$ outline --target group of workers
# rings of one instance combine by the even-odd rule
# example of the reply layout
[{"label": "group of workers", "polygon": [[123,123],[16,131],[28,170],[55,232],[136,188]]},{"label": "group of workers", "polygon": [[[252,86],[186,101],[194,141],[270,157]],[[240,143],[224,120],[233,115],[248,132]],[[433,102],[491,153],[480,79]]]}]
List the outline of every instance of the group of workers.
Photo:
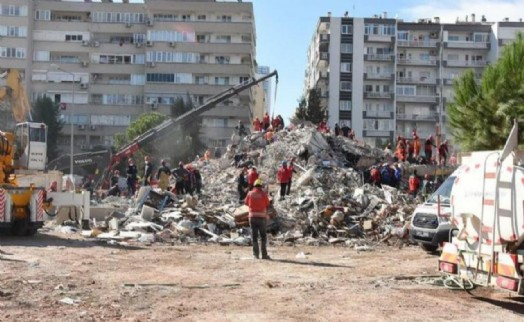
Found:
[{"label": "group of workers", "polygon": [[[415,163],[420,164],[431,164],[444,166],[448,164],[452,165],[456,165],[456,159],[454,155],[451,155],[448,160],[449,152],[448,141],[445,140],[437,145],[434,142],[433,135],[428,136],[424,141],[424,145],[422,146],[421,140],[414,129],[413,133],[412,140],[398,136],[395,151],[393,152],[391,148],[391,144],[388,144],[384,150],[385,154],[391,156],[396,161]],[[437,152],[437,156],[432,155],[435,148]],[[424,155],[422,155],[421,151],[422,147],[424,150]]]}]

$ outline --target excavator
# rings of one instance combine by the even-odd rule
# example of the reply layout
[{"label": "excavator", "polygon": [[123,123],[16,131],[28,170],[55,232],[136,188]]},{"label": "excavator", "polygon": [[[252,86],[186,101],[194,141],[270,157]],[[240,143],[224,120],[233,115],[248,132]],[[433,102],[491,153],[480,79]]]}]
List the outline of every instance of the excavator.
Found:
[{"label": "excavator", "polygon": [[177,127],[196,121],[199,115],[211,109],[220,103],[225,101],[243,91],[272,77],[276,77],[276,83],[278,86],[278,73],[276,70],[257,79],[253,78],[228,89],[210,98],[203,104],[175,118],[169,118],[155,127],[138,136],[131,142],[112,155],[108,166],[97,184],[97,187],[103,186],[107,186],[108,176],[123,159],[130,157],[141,148],[150,144],[160,138],[165,137],[177,129]]},{"label": "excavator", "polygon": [[0,87],[0,106],[3,111],[10,109],[16,124],[13,132],[0,130],[0,230],[9,230],[18,235],[31,235],[36,233],[37,229],[43,226],[45,209],[51,205],[45,198],[45,189],[32,183],[21,183],[24,172],[41,171],[45,169],[47,149],[47,126],[43,123],[27,122],[31,110],[19,72],[15,69],[9,69],[8,71],[0,74],[0,78],[5,78],[5,85]]}]

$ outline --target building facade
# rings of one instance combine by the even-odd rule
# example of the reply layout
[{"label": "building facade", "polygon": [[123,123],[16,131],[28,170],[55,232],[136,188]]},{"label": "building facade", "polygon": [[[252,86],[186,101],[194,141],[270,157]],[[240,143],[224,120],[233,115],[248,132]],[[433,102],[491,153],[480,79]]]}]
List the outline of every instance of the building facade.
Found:
[{"label": "building facade", "polygon": [[[127,126],[142,113],[154,111],[169,115],[175,99],[192,100],[197,107],[211,97],[255,76],[255,27],[252,3],[206,0],[147,0],[141,3],[103,1],[99,2],[76,2],[56,0],[0,0],[0,41],[1,69],[17,68],[24,74],[29,99],[47,96],[62,105],[65,125],[59,143],[69,154],[70,123],[74,124],[75,153],[113,144],[114,134],[124,132]],[[249,89],[203,114],[203,138],[208,147],[225,147],[239,119],[248,123],[253,113],[253,89]]]},{"label": "building facade", "polygon": [[484,17],[478,22],[472,14],[470,21],[459,21],[453,24],[440,23],[439,18],[421,20],[411,23],[396,19],[388,19],[385,12],[381,17],[367,18],[335,17],[328,15],[319,19],[308,53],[308,63],[304,88],[305,94],[311,87],[320,89],[323,104],[327,107],[330,126],[347,124],[355,130],[356,136],[373,145],[380,146],[393,141],[396,136],[412,137],[414,128],[422,139],[435,133],[438,124],[444,139],[448,132],[446,128],[446,107],[453,99],[453,81],[466,70],[473,69],[480,79],[485,67],[499,57],[503,46],[514,39],[518,31],[524,31],[524,23],[506,21],[489,24]]}]

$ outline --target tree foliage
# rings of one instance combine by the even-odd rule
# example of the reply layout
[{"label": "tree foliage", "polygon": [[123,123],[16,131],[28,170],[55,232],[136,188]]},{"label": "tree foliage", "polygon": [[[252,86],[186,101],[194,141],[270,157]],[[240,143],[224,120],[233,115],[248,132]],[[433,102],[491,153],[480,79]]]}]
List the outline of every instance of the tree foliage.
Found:
[{"label": "tree foliage", "polygon": [[48,160],[55,160],[58,156],[58,150],[57,146],[58,138],[63,127],[63,122],[60,117],[60,109],[58,104],[54,102],[48,97],[43,97],[36,100],[35,104],[33,118],[33,122],[41,122],[46,124],[48,128],[47,139],[47,154]]},{"label": "tree foliage", "polygon": [[305,121],[309,121],[315,124],[319,123],[321,121],[325,118],[327,118],[327,108],[324,106],[322,106],[320,95],[320,89],[315,88],[308,90],[307,100],[303,96],[298,100],[299,104],[295,111],[295,113],[292,118],[292,122],[296,124]]},{"label": "tree foliage", "polygon": [[[486,68],[480,81],[477,80],[473,70],[467,71],[455,81],[454,88],[455,95],[454,102],[449,105],[447,112],[452,133],[457,143],[465,150],[495,150],[503,147],[512,127],[513,120],[524,117],[524,39],[523,34],[519,33],[515,41],[505,47],[503,53],[496,63]],[[524,138],[523,131],[519,137],[520,143]]]}]

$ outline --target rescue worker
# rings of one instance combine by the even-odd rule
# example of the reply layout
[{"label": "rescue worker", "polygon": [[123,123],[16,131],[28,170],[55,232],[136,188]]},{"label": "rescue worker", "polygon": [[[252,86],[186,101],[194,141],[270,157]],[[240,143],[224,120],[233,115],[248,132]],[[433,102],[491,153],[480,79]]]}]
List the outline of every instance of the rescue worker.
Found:
[{"label": "rescue worker", "polygon": [[248,192],[248,182],[246,177],[247,173],[247,167],[244,167],[241,171],[237,179],[237,190],[239,194],[239,202],[240,204],[244,203],[246,197]]},{"label": "rescue worker", "polygon": [[447,140],[446,140],[442,143],[441,143],[438,149],[439,155],[439,165],[446,166],[447,156],[449,152],[448,149]]},{"label": "rescue worker", "polygon": [[188,176],[187,170],[184,167],[184,165],[182,161],[179,162],[179,167],[171,172],[173,173],[172,174],[175,178],[176,183],[175,184],[176,195],[181,195],[185,193],[186,192],[185,187],[185,181]]},{"label": "rescue worker", "polygon": [[167,189],[168,188],[171,174],[171,169],[167,166],[167,162],[165,160],[161,160],[161,165],[158,170],[157,173],[158,184],[159,188],[163,191]]},{"label": "rescue worker", "polygon": [[242,137],[247,135],[247,132],[245,127],[241,120],[240,121],[239,119],[238,124],[235,128],[236,129],[239,136]]},{"label": "rescue worker", "polygon": [[107,192],[107,196],[119,196],[120,194],[120,189],[118,185],[119,184],[114,184]]},{"label": "rescue worker", "polygon": [[187,172],[188,174],[186,180],[184,181],[185,185],[186,193],[188,193],[191,195],[193,195],[193,193],[196,187],[196,179],[193,170],[194,170],[192,165],[190,164],[189,163],[186,167]]},{"label": "rescue worker", "polygon": [[[262,190],[262,183],[261,179],[257,179],[254,184],[254,189],[248,193],[245,200],[245,204],[249,207],[249,221],[252,232],[253,255],[255,259],[258,259],[261,252],[262,259],[271,260],[267,253],[267,234],[266,229],[268,216],[267,214],[267,210],[270,205],[268,194]],[[258,243],[259,235],[261,244],[259,250],[259,241]]]},{"label": "rescue worker", "polygon": [[149,156],[145,156],[144,159],[144,174],[142,180],[144,181],[142,182],[143,186],[149,186],[151,183],[151,179],[153,171],[153,167],[150,161],[150,160]]},{"label": "rescue worker", "polygon": [[289,195],[290,193],[292,183],[292,179],[293,173],[297,173],[296,172],[294,165],[294,162],[297,160],[293,157],[290,161],[288,166],[289,172],[289,181],[287,187],[286,195]]},{"label": "rescue worker", "polygon": [[408,182],[409,186],[409,190],[408,192],[414,197],[412,198],[416,198],[420,185],[420,181],[417,175],[417,174],[416,170],[414,170],[412,175],[410,176]]},{"label": "rescue worker", "polygon": [[255,167],[252,167],[248,172],[247,180],[248,182],[248,188],[250,192],[252,190],[254,186],[254,182],[259,178],[259,175]]},{"label": "rescue worker", "polygon": [[420,150],[421,146],[420,140],[417,134],[415,133],[414,132],[413,139],[413,148],[414,152],[413,155],[413,159],[417,160],[420,154]]},{"label": "rescue worker", "polygon": [[341,130],[337,122],[335,125],[334,131],[335,135],[335,136],[339,136],[340,134],[340,130]]},{"label": "rescue worker", "polygon": [[202,181],[202,177],[200,171],[196,168],[194,168],[193,171],[195,179],[195,183],[196,193],[199,194],[201,193],[202,186],[203,182]]},{"label": "rescue worker", "polygon": [[436,147],[434,143],[433,142],[433,137],[431,134],[426,140],[424,146],[426,162],[427,160],[428,164],[430,164],[432,160],[432,153],[433,147]]},{"label": "rescue worker", "polygon": [[126,171],[127,177],[127,185],[129,196],[132,197],[135,195],[136,189],[137,174],[138,172],[136,165],[135,165],[133,160],[130,158],[128,161],[128,166]]},{"label": "rescue worker", "polygon": [[204,161],[208,162],[212,157],[211,152],[211,150],[209,149],[207,149],[204,154]]},{"label": "rescue worker", "polygon": [[119,183],[120,175],[120,174],[119,170],[115,170],[113,173],[113,174],[110,179],[110,185],[111,187]]},{"label": "rescue worker", "polygon": [[288,188],[287,187],[289,183],[290,178],[290,172],[287,166],[287,162],[286,161],[282,161],[281,166],[278,171],[277,174],[277,181],[280,185],[280,200],[284,200],[285,198],[286,192]]},{"label": "rescue worker", "polygon": [[344,137],[348,137],[349,139],[349,135],[351,131],[351,127],[350,129],[347,124],[343,124],[342,129],[341,127],[342,134]]},{"label": "rescue worker", "polygon": [[324,133],[328,133],[329,131],[327,123],[327,119],[323,119],[317,126],[317,130]]},{"label": "rescue worker", "polygon": [[258,117],[256,117],[256,118],[253,122],[253,128],[255,132],[260,132],[262,128],[262,123]]},{"label": "rescue worker", "polygon": [[267,144],[271,144],[273,142],[273,138],[274,134],[272,127],[269,127],[267,131],[264,136],[267,142]]},{"label": "rescue worker", "polygon": [[381,183],[380,176],[380,172],[377,166],[373,166],[370,171],[370,179],[372,184],[380,187]]},{"label": "rescue worker", "polygon": [[263,117],[262,124],[263,122],[263,128],[265,131],[269,128],[271,124],[270,123],[270,117],[268,113],[266,112]]},{"label": "rescue worker", "polygon": [[429,173],[424,175],[424,180],[422,181],[421,194],[425,200],[433,191],[432,186],[433,186],[433,182],[430,179]]},{"label": "rescue worker", "polygon": [[279,130],[283,130],[285,126],[285,124],[284,120],[281,115],[277,115],[277,119],[279,119]]},{"label": "rescue worker", "polygon": [[271,125],[274,131],[277,132],[279,131],[280,127],[280,119],[278,117],[274,118],[271,122]]}]

